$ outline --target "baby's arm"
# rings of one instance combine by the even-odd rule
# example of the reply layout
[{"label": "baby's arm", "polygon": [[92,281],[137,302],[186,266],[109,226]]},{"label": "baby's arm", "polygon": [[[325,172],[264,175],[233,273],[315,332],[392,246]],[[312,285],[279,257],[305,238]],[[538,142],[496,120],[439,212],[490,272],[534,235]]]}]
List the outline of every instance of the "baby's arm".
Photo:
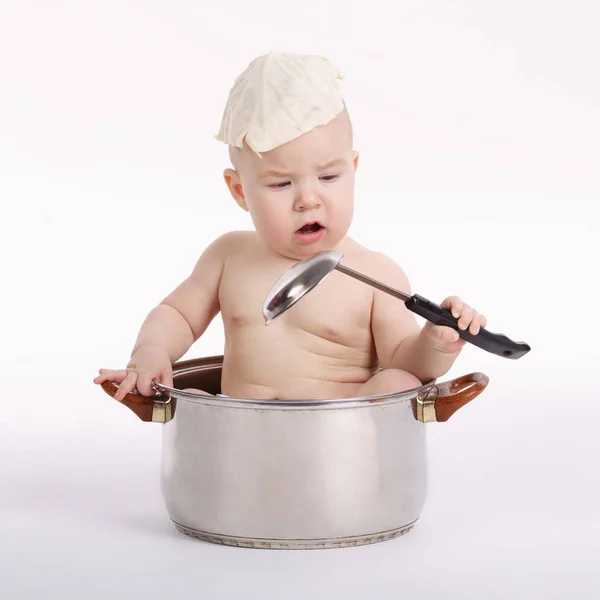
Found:
[{"label": "baby's arm", "polygon": [[157,306],[148,315],[142,325],[133,348],[127,368],[123,370],[100,370],[100,375],[93,381],[99,384],[107,380],[119,382],[119,389],[115,397],[119,401],[135,388],[145,395],[153,395],[151,384],[153,380],[172,386],[172,374],[171,365],[182,356],[205,331],[220,309],[218,295],[220,281],[231,239],[231,234],[225,234],[208,246],[197,262],[191,274]]},{"label": "baby's arm", "polygon": [[[450,369],[466,342],[458,337],[457,332],[448,327],[443,327],[427,322],[424,327],[420,328],[413,313],[407,309],[402,301],[388,294],[375,290],[372,314],[372,331],[379,361],[383,369],[398,369],[410,372],[424,383],[442,376]],[[412,294],[410,283],[401,268],[390,257],[374,252],[376,259],[373,264],[374,277],[386,284],[408,294]],[[472,333],[476,334],[481,326],[485,326],[485,317],[479,315],[456,297],[445,299],[441,306],[458,310],[463,317],[458,324],[465,330],[468,326]]]},{"label": "baby's arm", "polygon": [[140,348],[148,346],[159,346],[167,352],[171,363],[179,359],[204,332],[219,311],[218,290],[228,248],[228,236],[224,235],[213,242],[202,254],[189,277],[180,284],[155,308],[150,312],[142,326],[132,352],[132,356]]}]

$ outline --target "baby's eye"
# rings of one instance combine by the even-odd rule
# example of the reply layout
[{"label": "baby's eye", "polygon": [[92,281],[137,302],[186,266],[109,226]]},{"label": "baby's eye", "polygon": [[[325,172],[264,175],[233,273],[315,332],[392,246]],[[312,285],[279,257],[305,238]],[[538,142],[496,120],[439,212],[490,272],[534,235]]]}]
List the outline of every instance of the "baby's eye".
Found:
[{"label": "baby's eye", "polygon": [[284,182],[281,182],[273,184],[269,184],[269,187],[274,188],[284,188],[286,187],[291,183],[288,181]]},{"label": "baby's eye", "polygon": [[331,181],[337,178],[338,177],[337,173],[336,175],[325,175],[320,178],[326,181]]}]

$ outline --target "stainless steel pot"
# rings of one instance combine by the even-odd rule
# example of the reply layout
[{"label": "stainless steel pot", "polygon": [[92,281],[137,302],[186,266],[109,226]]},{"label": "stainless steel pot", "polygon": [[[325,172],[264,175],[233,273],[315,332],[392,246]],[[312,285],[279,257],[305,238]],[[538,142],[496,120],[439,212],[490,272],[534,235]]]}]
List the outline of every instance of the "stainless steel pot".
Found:
[{"label": "stainless steel pot", "polygon": [[[143,420],[163,423],[161,486],[168,514],[180,532],[205,541],[256,548],[332,548],[385,541],[408,532],[420,517],[427,491],[426,422],[446,421],[454,412],[481,393],[488,383],[487,376],[478,372],[439,384],[432,382],[411,391],[380,396],[326,400],[281,401],[229,398],[184,392],[182,388],[200,388],[211,394],[220,394],[222,355],[174,363],[174,388],[156,384],[153,398],[129,393],[122,402]],[[115,383],[105,382],[102,388],[113,397],[118,388]]]}]

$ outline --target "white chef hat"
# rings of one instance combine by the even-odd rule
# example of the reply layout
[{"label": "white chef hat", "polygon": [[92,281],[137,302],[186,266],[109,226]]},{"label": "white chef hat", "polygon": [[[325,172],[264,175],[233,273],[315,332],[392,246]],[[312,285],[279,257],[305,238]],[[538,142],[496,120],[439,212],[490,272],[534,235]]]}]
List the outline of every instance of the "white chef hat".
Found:
[{"label": "white chef hat", "polygon": [[324,125],[340,114],[344,107],[343,97],[340,90],[340,82],[343,78],[338,69],[327,59],[321,56],[286,53],[272,51],[253,60],[236,79],[228,98],[217,139],[231,146],[243,147],[243,141],[258,155],[290,141],[319,126]]}]

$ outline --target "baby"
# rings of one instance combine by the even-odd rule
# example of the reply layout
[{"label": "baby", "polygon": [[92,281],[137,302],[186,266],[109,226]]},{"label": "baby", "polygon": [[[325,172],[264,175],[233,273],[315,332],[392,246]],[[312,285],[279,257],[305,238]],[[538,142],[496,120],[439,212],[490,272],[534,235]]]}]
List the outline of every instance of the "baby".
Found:
[{"label": "baby", "polygon": [[[212,242],[201,255],[190,275],[151,311],[143,323],[125,370],[102,370],[93,382],[118,381],[117,401],[133,390],[147,396],[153,395],[152,380],[172,387],[172,366],[205,331],[218,312],[222,316],[225,338],[221,391],[226,396],[254,399],[322,399],[377,395],[413,389],[448,372],[465,343],[453,329],[426,322],[422,329],[402,301],[334,270],[308,295],[266,327],[262,311],[266,296],[279,277],[297,262],[323,250],[334,250],[344,255],[343,264],[409,294],[410,284],[401,268],[391,258],[365,247],[347,235],[353,216],[355,176],[360,156],[353,146],[353,130],[340,87],[341,74],[327,59],[317,56],[272,52],[253,60],[231,88],[217,140],[228,143],[231,166],[224,171],[224,179],[234,201],[251,216],[255,231],[230,231]],[[458,318],[458,328],[477,334],[487,320],[454,295],[440,303]]]}]

